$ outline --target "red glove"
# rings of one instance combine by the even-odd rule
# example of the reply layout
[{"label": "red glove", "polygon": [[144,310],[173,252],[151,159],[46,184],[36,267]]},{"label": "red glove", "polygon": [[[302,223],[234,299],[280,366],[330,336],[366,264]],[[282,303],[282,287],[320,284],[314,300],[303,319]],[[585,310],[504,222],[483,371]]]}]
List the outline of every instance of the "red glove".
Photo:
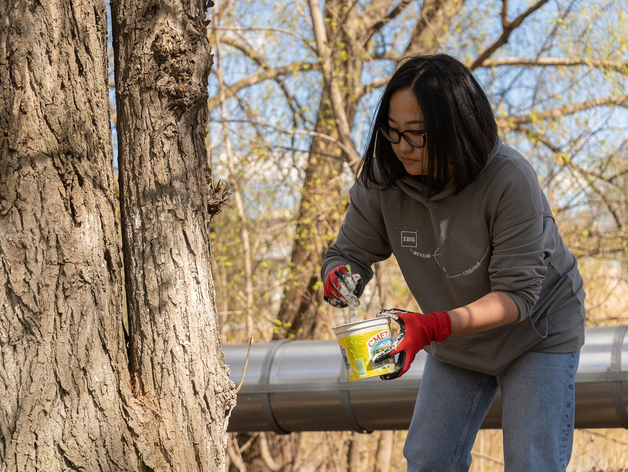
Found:
[{"label": "red glove", "polygon": [[440,342],[445,341],[451,334],[451,320],[449,314],[445,311],[428,314],[415,313],[397,309],[382,310],[378,313],[377,317],[387,317],[399,323],[400,327],[400,334],[392,345],[372,358],[372,363],[377,364],[399,353],[396,368],[393,372],[379,376],[384,380],[395,379],[405,374],[414,360],[417,353],[433,341]]},{"label": "red glove", "polygon": [[356,306],[360,306],[359,297],[363,291],[363,283],[359,274],[352,274],[351,269],[349,265],[340,265],[328,273],[324,285],[324,300],[333,306],[338,308],[342,308],[346,307],[350,304]]}]

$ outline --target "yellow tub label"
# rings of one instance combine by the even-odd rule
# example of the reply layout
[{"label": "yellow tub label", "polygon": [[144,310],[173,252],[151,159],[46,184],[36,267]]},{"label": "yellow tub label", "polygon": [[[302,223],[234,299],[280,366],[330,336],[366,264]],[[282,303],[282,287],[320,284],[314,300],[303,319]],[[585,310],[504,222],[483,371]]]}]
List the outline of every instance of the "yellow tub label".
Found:
[{"label": "yellow tub label", "polygon": [[372,356],[382,351],[392,344],[391,331],[378,329],[377,330],[356,334],[338,339],[340,348],[348,375],[350,381],[382,375],[393,371],[395,367],[394,359],[391,358],[379,364],[374,368],[370,360]]}]

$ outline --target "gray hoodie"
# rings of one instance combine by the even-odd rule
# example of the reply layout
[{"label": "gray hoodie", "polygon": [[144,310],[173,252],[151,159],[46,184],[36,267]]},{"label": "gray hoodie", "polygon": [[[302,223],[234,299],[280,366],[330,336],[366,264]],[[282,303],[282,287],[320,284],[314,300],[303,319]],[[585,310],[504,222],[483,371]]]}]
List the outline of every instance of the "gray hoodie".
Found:
[{"label": "gray hoodie", "polygon": [[366,189],[359,181],[350,189],[350,206],[336,241],[327,251],[322,266],[323,281],[329,271],[341,264],[348,264],[368,282],[373,277],[372,264],[394,255],[408,286],[424,313],[449,310],[466,305],[493,291],[504,292],[512,298],[519,310],[519,321],[479,333],[456,335],[441,343],[433,343],[424,349],[442,361],[494,375],[503,372],[522,353],[530,351],[563,353],[577,351],[584,343],[585,294],[575,258],[564,245],[546,198],[539,186],[537,175],[526,159],[498,138],[485,167],[475,181],[458,194],[454,194],[453,181],[440,193],[428,199],[423,185],[411,177],[400,179],[394,189],[382,190],[376,186]]}]

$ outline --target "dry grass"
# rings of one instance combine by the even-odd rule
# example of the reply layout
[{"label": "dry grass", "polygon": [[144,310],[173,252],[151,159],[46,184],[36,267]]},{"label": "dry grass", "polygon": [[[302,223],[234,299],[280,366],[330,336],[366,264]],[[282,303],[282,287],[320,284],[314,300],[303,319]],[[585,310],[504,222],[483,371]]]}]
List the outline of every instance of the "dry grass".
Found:
[{"label": "dry grass", "polygon": [[[583,429],[575,431],[573,454],[567,472],[628,472],[628,429]],[[343,472],[349,470],[346,459],[348,446],[352,434],[348,432],[336,433],[302,433],[297,462],[294,472]],[[472,452],[473,460],[470,472],[503,472],[502,430],[480,430]],[[394,436],[394,443],[391,463],[388,472],[405,472],[406,465],[402,452],[406,431],[395,431]],[[376,455],[379,431],[368,435],[363,460],[362,471],[379,471],[376,464]]]},{"label": "dry grass", "polygon": [[[567,470],[569,472],[616,472],[628,470],[628,429],[582,429],[575,431],[572,459]],[[470,472],[503,472],[503,461],[502,434],[501,430],[481,430],[473,450],[473,463]]]},{"label": "dry grass", "polygon": [[568,471],[573,472],[606,471],[628,471],[628,430],[624,429],[610,429],[606,430],[602,429],[577,430],[575,437],[571,463]]}]

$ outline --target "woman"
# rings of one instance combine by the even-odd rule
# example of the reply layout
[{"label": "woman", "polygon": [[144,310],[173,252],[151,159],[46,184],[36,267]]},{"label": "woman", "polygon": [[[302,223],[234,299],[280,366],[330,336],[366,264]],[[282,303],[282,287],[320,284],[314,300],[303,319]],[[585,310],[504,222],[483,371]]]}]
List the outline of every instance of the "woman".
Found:
[{"label": "woman", "polygon": [[534,170],[520,154],[501,142],[489,100],[468,68],[448,55],[410,57],[399,66],[384,91],[356,185],[350,191],[350,207],[335,243],[327,250],[322,267],[326,301],[337,307],[359,303],[358,298],[373,274],[371,264],[395,255],[407,284],[423,313],[391,309],[379,313],[398,321],[402,329],[394,346],[372,360],[376,363],[397,354],[398,370],[382,378],[389,379],[404,375],[418,351],[425,349],[429,354],[404,450],[409,471],[460,471],[470,469],[472,444],[499,388],[502,394],[505,471],[564,472],[570,459],[574,425],[574,387],[580,349],[584,342],[584,291],[576,260],[564,245]]}]

